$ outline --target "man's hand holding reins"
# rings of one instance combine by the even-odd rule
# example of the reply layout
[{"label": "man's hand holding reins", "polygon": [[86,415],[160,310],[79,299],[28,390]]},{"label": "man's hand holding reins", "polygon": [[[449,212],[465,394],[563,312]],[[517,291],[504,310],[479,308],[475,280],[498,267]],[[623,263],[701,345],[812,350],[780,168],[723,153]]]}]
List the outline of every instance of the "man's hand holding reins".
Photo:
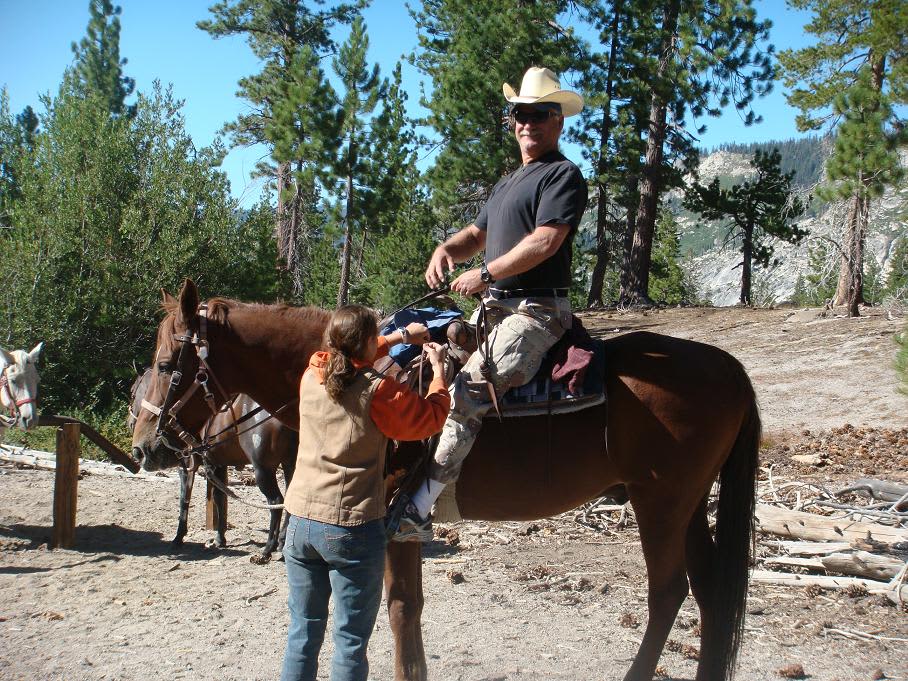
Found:
[{"label": "man's hand holding reins", "polygon": [[481,273],[479,268],[474,268],[461,273],[450,285],[451,290],[466,296],[485,291],[487,288],[487,284],[481,280]]},{"label": "man's hand holding reins", "polygon": [[435,249],[426,270],[425,279],[430,288],[434,289],[439,287],[444,284],[449,273],[453,272],[455,266],[455,262],[452,256],[447,250],[443,244]]}]

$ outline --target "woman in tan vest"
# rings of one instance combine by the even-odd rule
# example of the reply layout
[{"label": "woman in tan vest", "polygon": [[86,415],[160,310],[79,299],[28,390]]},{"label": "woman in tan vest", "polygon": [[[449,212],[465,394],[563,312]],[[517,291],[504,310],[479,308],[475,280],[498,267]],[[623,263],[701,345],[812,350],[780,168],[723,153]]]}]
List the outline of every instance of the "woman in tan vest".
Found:
[{"label": "woman in tan vest", "polygon": [[[416,322],[387,336],[379,336],[374,314],[363,306],[349,305],[335,311],[324,336],[328,350],[314,354],[300,384],[300,440],[295,473],[286,494],[285,505],[290,515],[284,550],[289,588],[290,624],[281,681],[315,681],[319,652],[327,626],[329,596],[334,593],[334,651],[330,681],[366,681],[368,674],[367,647],[380,605],[386,545],[383,470],[388,438],[407,440],[423,439],[440,432],[451,405],[443,376],[444,348],[429,341],[427,327]],[[425,399],[374,370],[371,364],[397,342],[423,345],[435,374]]]}]

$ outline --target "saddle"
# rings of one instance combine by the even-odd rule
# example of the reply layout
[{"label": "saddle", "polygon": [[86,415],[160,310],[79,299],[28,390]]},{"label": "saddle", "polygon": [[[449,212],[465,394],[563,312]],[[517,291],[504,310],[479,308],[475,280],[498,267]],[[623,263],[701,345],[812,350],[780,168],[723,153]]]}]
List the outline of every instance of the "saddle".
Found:
[{"label": "saddle", "polygon": [[[548,352],[537,373],[527,384],[510,389],[498,401],[501,418],[568,413],[599,405],[605,402],[605,347],[603,341],[591,339],[580,320],[574,317],[572,327]],[[445,333],[448,349],[445,380],[449,384],[478,346],[477,328],[462,318],[456,318],[447,324]],[[423,394],[432,377],[431,365],[418,356],[401,366],[389,357],[377,363],[375,368]],[[498,413],[492,408],[485,418],[498,418]]]}]

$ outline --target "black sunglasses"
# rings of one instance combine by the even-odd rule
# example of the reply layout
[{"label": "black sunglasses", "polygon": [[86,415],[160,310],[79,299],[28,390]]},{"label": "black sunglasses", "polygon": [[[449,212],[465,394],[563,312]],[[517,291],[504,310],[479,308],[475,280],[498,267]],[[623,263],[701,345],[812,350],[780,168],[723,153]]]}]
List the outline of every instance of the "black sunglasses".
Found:
[{"label": "black sunglasses", "polygon": [[512,114],[514,121],[521,124],[536,123],[542,123],[546,121],[554,115],[558,115],[554,111],[526,110],[519,110],[519,109]]}]

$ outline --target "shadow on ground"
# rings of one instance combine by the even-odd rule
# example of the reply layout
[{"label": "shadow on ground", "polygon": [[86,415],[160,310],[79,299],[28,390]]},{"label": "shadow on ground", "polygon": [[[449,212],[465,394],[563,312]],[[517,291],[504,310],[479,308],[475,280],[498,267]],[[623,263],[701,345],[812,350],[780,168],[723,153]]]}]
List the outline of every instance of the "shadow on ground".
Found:
[{"label": "shadow on ground", "polygon": [[[123,527],[115,524],[81,525],[75,529],[75,541],[71,550],[84,553],[97,553],[151,557],[164,556],[172,556],[184,561],[202,561],[224,556],[247,556],[247,552],[231,548],[214,549],[199,543],[185,543],[179,547],[174,547],[170,541],[164,539],[162,533],[137,530]],[[46,526],[19,524],[0,526],[0,537],[24,539],[30,542],[27,546],[21,546],[20,550],[34,550],[49,542],[51,529]]]}]

